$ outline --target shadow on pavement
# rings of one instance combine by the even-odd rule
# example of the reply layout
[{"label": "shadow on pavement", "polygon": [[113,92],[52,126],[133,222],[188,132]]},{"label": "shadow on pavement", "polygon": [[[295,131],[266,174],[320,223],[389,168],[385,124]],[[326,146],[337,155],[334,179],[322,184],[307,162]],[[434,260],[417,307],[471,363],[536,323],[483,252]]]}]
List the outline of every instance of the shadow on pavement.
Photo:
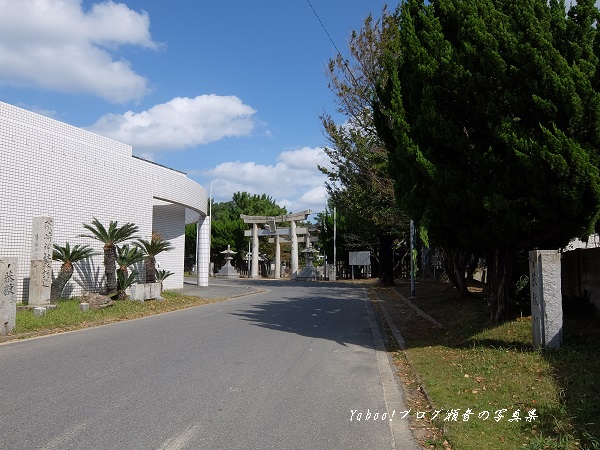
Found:
[{"label": "shadow on pavement", "polygon": [[[274,330],[320,339],[332,340],[343,346],[354,345],[374,349],[373,338],[367,314],[368,300],[366,291],[355,286],[318,283],[295,282],[261,281],[254,285],[268,288],[277,286],[283,295],[278,300],[264,301],[250,306],[244,311],[232,313],[258,326]],[[294,292],[294,287],[303,288],[301,296]]]}]

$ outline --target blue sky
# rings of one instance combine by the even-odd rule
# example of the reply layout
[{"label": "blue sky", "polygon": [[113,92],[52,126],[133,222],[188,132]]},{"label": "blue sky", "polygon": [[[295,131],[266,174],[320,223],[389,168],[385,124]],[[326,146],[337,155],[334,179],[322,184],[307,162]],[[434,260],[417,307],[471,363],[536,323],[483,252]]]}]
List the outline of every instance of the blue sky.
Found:
[{"label": "blue sky", "polygon": [[[328,88],[324,68],[336,51],[307,0],[210,0],[124,0],[120,2],[65,0],[0,0],[0,100],[133,145],[134,154],[182,171],[209,189],[211,182],[215,201],[228,201],[236,190],[268,195],[292,212],[312,209],[315,213],[325,208],[324,178],[316,168],[328,162],[321,148],[326,143],[319,118],[323,112],[335,113],[335,98]],[[349,33],[359,29],[368,13],[380,17],[385,0],[309,0],[340,51],[346,55]]]}]

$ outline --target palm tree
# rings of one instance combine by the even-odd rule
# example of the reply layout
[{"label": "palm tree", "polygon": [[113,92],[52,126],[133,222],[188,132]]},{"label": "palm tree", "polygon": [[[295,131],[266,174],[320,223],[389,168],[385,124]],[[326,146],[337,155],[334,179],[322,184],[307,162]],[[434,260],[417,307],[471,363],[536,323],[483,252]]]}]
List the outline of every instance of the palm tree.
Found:
[{"label": "palm tree", "polygon": [[155,272],[156,280],[156,282],[160,283],[161,287],[161,291],[162,291],[163,281],[170,276],[174,275],[174,273],[167,270],[162,269],[160,270],[157,269]]},{"label": "palm tree", "polygon": [[51,284],[51,292],[50,299],[52,302],[56,301],[60,298],[65,286],[72,276],[74,269],[73,264],[96,254],[91,247],[84,245],[75,245],[71,250],[69,243],[67,242],[64,247],[55,244],[52,257],[53,260],[62,261],[62,265],[58,274]]},{"label": "palm tree", "polygon": [[134,234],[138,232],[138,227],[132,223],[128,222],[119,228],[117,221],[110,221],[108,229],[104,227],[98,219],[94,218],[91,224],[83,224],[84,228],[91,232],[91,234],[83,234],[79,236],[95,239],[103,243],[105,275],[106,277],[106,292],[110,294],[117,291],[117,282],[115,270],[116,254],[116,245],[126,240],[135,238]]},{"label": "palm tree", "polygon": [[117,295],[117,299],[122,300],[126,299],[127,295],[126,294],[126,289],[132,286],[136,282],[138,273],[134,270],[128,274],[120,270],[117,270],[117,282],[118,288]]},{"label": "palm tree", "polygon": [[157,233],[153,233],[151,240],[138,239],[134,244],[144,252],[145,256],[145,275],[146,283],[156,283],[156,255],[165,251],[169,251],[174,248],[170,242],[163,239]]},{"label": "palm tree", "polygon": [[145,256],[144,252],[139,247],[135,246],[130,247],[128,243],[121,246],[116,246],[116,262],[118,266],[117,273],[117,281],[118,299],[126,299],[125,291],[135,280],[138,273],[134,271],[130,275],[128,272],[128,267],[143,260]]},{"label": "palm tree", "polygon": [[116,262],[118,266],[118,270],[123,272],[127,277],[128,273],[128,267],[134,264],[144,260],[145,254],[138,246],[130,246],[129,244],[125,244],[122,246],[117,246],[116,251]]}]

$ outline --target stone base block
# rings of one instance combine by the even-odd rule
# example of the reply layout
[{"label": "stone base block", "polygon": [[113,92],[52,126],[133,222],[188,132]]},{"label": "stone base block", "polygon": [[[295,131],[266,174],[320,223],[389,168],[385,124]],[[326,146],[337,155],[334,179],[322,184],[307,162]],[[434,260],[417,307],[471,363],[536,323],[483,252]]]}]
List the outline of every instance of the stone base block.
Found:
[{"label": "stone base block", "polygon": [[239,278],[239,274],[234,267],[227,263],[221,269],[215,276],[215,277],[220,278]]},{"label": "stone base block", "polygon": [[130,288],[130,293],[129,298],[133,301],[143,302],[146,300],[155,299],[159,301],[165,300],[161,295],[161,283],[135,283]]},{"label": "stone base block", "polygon": [[33,310],[34,317],[42,317],[46,315],[46,307],[34,307]]},{"label": "stone base block", "polygon": [[20,305],[16,307],[17,312],[18,311],[31,310],[39,307],[43,307],[44,308],[48,311],[56,309],[59,306],[56,304],[49,304],[42,306],[36,305],[32,305],[26,304],[28,305]]},{"label": "stone base block", "polygon": [[319,278],[317,269],[313,266],[311,265],[307,265],[294,279],[298,281],[315,281]]}]

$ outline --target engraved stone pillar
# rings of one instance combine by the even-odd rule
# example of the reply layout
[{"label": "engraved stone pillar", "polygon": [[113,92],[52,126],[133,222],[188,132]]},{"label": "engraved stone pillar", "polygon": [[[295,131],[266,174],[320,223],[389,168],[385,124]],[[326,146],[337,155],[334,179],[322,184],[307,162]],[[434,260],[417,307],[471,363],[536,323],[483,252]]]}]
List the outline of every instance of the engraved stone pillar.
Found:
[{"label": "engraved stone pillar", "polygon": [[252,257],[251,274],[251,278],[258,278],[259,254],[258,226],[257,223],[253,223],[252,234]]},{"label": "engraved stone pillar", "polygon": [[293,219],[290,223],[291,252],[291,278],[294,279],[297,277],[298,273],[298,240],[296,232],[296,224]]},{"label": "engraved stone pillar", "polygon": [[16,324],[16,308],[17,298],[16,294],[17,262],[17,258],[0,258],[0,335],[5,335],[12,332]]},{"label": "engraved stone pillar", "polygon": [[50,217],[34,217],[32,231],[31,260],[29,292],[28,305],[42,306],[50,304],[50,294],[52,278],[53,229],[53,219]]},{"label": "engraved stone pillar", "polygon": [[555,349],[560,347],[562,340],[562,305],[561,282],[561,254],[556,250],[537,250],[529,252],[530,270],[530,287],[532,312],[533,344],[535,348],[544,347]]},{"label": "engraved stone pillar", "polygon": [[277,279],[281,278],[281,258],[280,239],[279,235],[276,234],[274,238],[275,246],[275,265],[274,278]]}]

